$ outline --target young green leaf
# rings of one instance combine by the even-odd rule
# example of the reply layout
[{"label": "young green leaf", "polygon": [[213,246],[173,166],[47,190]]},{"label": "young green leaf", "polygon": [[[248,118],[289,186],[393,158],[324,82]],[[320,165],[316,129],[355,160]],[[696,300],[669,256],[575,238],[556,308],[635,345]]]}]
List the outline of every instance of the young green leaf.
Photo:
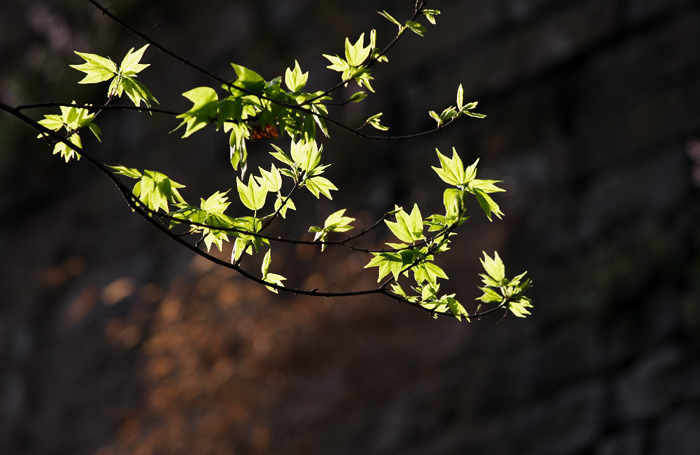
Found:
[{"label": "young green leaf", "polygon": [[399,29],[399,33],[403,32],[404,27],[402,24],[387,12],[385,11],[380,11],[379,14],[391,22],[397,25]]},{"label": "young green leaf", "polygon": [[123,90],[131,100],[135,106],[139,107],[142,100],[147,107],[151,107],[150,98],[157,102],[149,90],[144,85],[132,78],[125,77],[122,81]]},{"label": "young green leaf", "polygon": [[413,32],[422,37],[424,36],[423,34],[428,30],[421,24],[417,22],[413,21],[406,21],[405,26]]},{"label": "young green leaf", "polygon": [[389,227],[393,234],[401,241],[409,244],[424,238],[423,231],[423,223],[421,213],[416,203],[414,206],[410,215],[408,214],[402,209],[395,214],[396,220],[395,222],[385,220],[385,224]]},{"label": "young green leaf", "polygon": [[421,12],[425,15],[426,19],[433,25],[437,25],[436,24],[435,16],[439,15],[440,11],[439,10],[431,9],[423,9]]},{"label": "young green leaf", "polygon": [[139,200],[151,210],[162,210],[165,212],[169,212],[168,203],[183,203],[185,202],[177,189],[185,186],[172,180],[165,175],[159,172],[148,170],[144,170],[141,178],[135,185],[132,191]]},{"label": "young green leaf", "polygon": [[358,67],[365,63],[365,62],[369,56],[372,49],[371,45],[364,47],[364,33],[362,33],[354,45],[346,37],[345,44],[345,48],[346,60],[348,64],[354,67]]},{"label": "young green leaf", "polygon": [[526,297],[523,297],[517,300],[509,302],[508,309],[517,317],[525,318],[526,316],[532,314],[526,308],[532,308],[533,306],[530,299]]},{"label": "young green leaf", "polygon": [[264,206],[267,193],[267,188],[264,181],[260,184],[256,183],[255,179],[250,175],[248,185],[245,185],[237,176],[237,189],[242,203],[249,209],[255,211],[259,210]]},{"label": "young green leaf", "polygon": [[391,253],[384,252],[380,253],[372,253],[373,257],[367,265],[365,265],[365,268],[378,267],[379,269],[377,282],[380,282],[384,277],[390,273],[394,276],[394,280],[398,280],[399,276],[405,267],[403,259],[399,253]]},{"label": "young green leaf", "polygon": [[[322,242],[326,242],[328,234],[331,232],[345,232],[354,228],[349,224],[356,220],[350,217],[343,216],[346,209],[341,209],[328,216],[325,221],[323,227],[313,226],[309,227],[309,232],[315,232],[314,241],[320,240]],[[325,252],[326,244],[323,244],[320,249]]]},{"label": "young green leaf", "polygon": [[132,168],[128,168],[122,165],[117,166],[107,166],[115,170],[115,173],[129,177],[133,179],[139,179],[142,177],[142,173],[138,169]]},{"label": "young green leaf", "polygon": [[183,96],[192,102],[193,106],[186,112],[177,116],[177,118],[182,118],[183,122],[174,130],[176,130],[186,124],[186,129],[183,138],[185,138],[204,127],[217,117],[218,109],[218,95],[211,87],[198,87],[183,93]]},{"label": "young green leaf", "polygon": [[77,83],[81,84],[88,84],[97,83],[110,80],[117,74],[117,66],[111,59],[102,57],[95,54],[83,53],[75,51],[76,54],[85,60],[85,63],[78,65],[69,65],[73,68],[86,74],[82,80]]},{"label": "young green leaf", "polygon": [[386,131],[390,128],[386,126],[380,124],[380,119],[383,114],[382,112],[375,114],[368,118],[365,122],[366,126],[368,124],[375,128],[376,129],[382,131]]},{"label": "young green leaf", "polygon": [[316,198],[320,198],[320,194],[322,194],[328,198],[332,200],[332,196],[330,191],[337,191],[338,189],[331,181],[323,177],[317,176],[305,180],[303,184]]},{"label": "young green leaf", "polygon": [[120,65],[119,73],[125,77],[133,77],[151,64],[145,64],[139,63],[145,51],[149,45],[147,44],[135,52],[133,48],[129,50]]},{"label": "young green leaf", "polygon": [[287,210],[296,210],[296,207],[292,199],[288,197],[283,197],[279,193],[274,203],[274,210],[279,212],[280,215],[285,219]]},{"label": "young green leaf", "polygon": [[271,155],[283,163],[293,168],[297,167],[296,166],[294,160],[275,144],[270,144],[274,149],[275,147],[276,152],[270,152]]},{"label": "young green leaf", "polygon": [[471,190],[476,197],[479,204],[489,220],[489,221],[493,221],[491,215],[496,215],[500,219],[504,215],[497,203],[485,192],[478,188]]},{"label": "young green leaf", "polygon": [[323,148],[323,146],[319,147],[315,141],[308,141],[300,140],[296,142],[291,141],[290,153],[295,166],[296,166],[306,173],[311,173],[318,165],[320,161]]},{"label": "young green leaf", "polygon": [[289,68],[285,71],[285,84],[290,91],[295,92],[301,91],[306,84],[308,79],[308,72],[302,73],[299,63],[295,60],[295,66],[293,70]]},{"label": "young green leaf", "polygon": [[465,317],[468,322],[469,316],[467,312],[463,306],[454,298],[454,294],[451,295],[443,296],[444,297],[440,300],[445,302],[453,314],[460,322],[462,317]]},{"label": "young green leaf", "polygon": [[240,65],[230,63],[236,73],[237,77],[234,85],[259,95],[262,94],[266,84],[264,78],[254,71]]},{"label": "young green leaf", "polygon": [[260,177],[255,177],[258,182],[261,186],[265,186],[269,192],[279,192],[282,186],[282,178],[280,173],[273,163],[270,171],[269,172],[263,169],[264,168],[259,168],[261,175]]},{"label": "young green leaf", "polygon": [[505,267],[497,252],[494,252],[494,257],[492,258],[488,256],[484,251],[484,258],[480,260],[483,267],[489,277],[500,286],[505,279]]},{"label": "young green leaf", "polygon": [[437,284],[437,279],[449,279],[443,269],[431,262],[425,261],[413,267],[414,276],[416,283],[421,283],[426,281],[434,285]]},{"label": "young green leaf", "polygon": [[[51,114],[45,115],[44,119],[39,120],[38,123],[48,129],[56,132],[65,129],[68,134],[66,141],[74,145],[78,148],[82,148],[82,141],[78,132],[81,128],[88,127],[100,141],[101,130],[91,121],[94,119],[95,114],[90,113],[88,109],[71,106],[60,106],[61,115]],[[79,153],[74,149],[61,140],[54,144],[53,154],[58,154],[65,159],[66,162],[73,158],[80,159]],[[38,135],[39,139],[48,135],[41,133]],[[75,104],[74,100],[71,104]]]},{"label": "young green leaf", "polygon": [[354,93],[348,100],[348,102],[359,102],[366,98],[367,97],[367,93],[363,91],[361,91]]},{"label": "young green leaf", "polygon": [[444,182],[454,186],[463,186],[468,184],[475,174],[477,160],[472,167],[465,169],[461,159],[457,153],[455,148],[453,148],[453,155],[451,159],[441,154],[437,148],[436,151],[441,165],[440,169],[433,166],[432,168]]},{"label": "young green leaf", "polygon": [[[262,280],[269,283],[282,287],[284,286],[282,282],[287,279],[280,275],[273,273],[269,273],[269,268],[271,261],[271,250],[268,250],[265,255],[263,261],[261,268],[262,276]],[[278,293],[277,289],[271,286],[266,286],[267,289],[274,293]]]}]

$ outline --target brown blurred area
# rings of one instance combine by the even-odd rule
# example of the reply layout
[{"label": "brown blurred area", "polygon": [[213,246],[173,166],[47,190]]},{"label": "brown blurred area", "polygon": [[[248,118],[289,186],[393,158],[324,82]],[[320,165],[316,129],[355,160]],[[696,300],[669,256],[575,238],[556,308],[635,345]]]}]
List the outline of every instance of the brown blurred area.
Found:
[{"label": "brown blurred area", "polygon": [[[469,324],[441,318],[381,298],[315,299],[272,293],[183,250],[132,214],[112,185],[83,161],[65,164],[27,127],[3,112],[0,124],[0,453],[13,455],[240,454],[344,454],[693,455],[700,452],[700,183],[700,3],[696,0],[431,0],[427,6],[443,11],[424,38],[408,34],[373,72],[377,97],[331,113],[346,123],[357,124],[378,111],[397,136],[431,128],[429,112],[453,103],[458,83],[487,119],[466,119],[443,133],[406,142],[366,142],[335,128],[323,143],[329,177],[340,189],[332,202],[301,198],[289,223],[299,234],[342,207],[364,227],[395,204],[440,210],[442,186],[428,166],[435,165],[435,146],[447,154],[454,145],[467,163],[479,158],[483,177],[502,179],[508,192],[499,197],[505,220],[488,223],[476,206],[442,265],[452,279],[443,284],[473,311],[480,252],[499,250],[511,276],[526,270],[535,283],[533,315],[525,321],[497,316]],[[389,41],[396,28],[375,13],[385,9],[398,19],[410,16],[414,1],[363,1],[119,1],[111,11],[161,44],[222,77],[233,77],[230,62],[253,68],[269,80],[297,61],[310,74],[309,89],[318,90],[338,82],[320,54],[343,53],[343,40],[377,27],[380,44]],[[144,43],[82,1],[5,0],[0,5],[0,101],[13,105],[58,101],[103,102],[103,87],[79,86],[74,50],[119,57]],[[235,186],[225,135],[207,130],[180,141],[174,118],[111,111],[99,119],[104,143],[85,139],[85,146],[107,163],[159,170],[186,186],[182,195],[193,200]],[[273,270],[305,288],[349,289],[374,285],[375,273],[363,269],[367,257],[330,250],[323,254],[305,247],[278,247],[273,252]],[[166,109],[188,109],[181,93],[198,85],[218,85],[151,47],[143,59],[152,65],[139,77]],[[251,168],[267,166],[268,144],[259,140],[251,151]],[[53,111],[29,111],[35,119]]]}]

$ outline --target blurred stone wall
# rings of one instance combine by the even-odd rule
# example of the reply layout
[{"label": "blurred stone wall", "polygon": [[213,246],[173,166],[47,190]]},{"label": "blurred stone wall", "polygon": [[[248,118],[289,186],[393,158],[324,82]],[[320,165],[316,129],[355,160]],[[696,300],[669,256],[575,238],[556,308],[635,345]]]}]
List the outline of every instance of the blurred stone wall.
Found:
[{"label": "blurred stone wall", "polygon": [[[365,223],[395,204],[440,207],[441,195],[431,170],[436,145],[445,154],[454,145],[467,162],[480,157],[483,175],[504,180],[504,220],[488,224],[476,209],[444,264],[463,303],[475,296],[480,251],[500,250],[512,275],[526,269],[535,282],[533,315],[525,321],[495,317],[466,325],[381,300],[313,300],[272,294],[198,260],[133,216],[110,184],[82,162],[66,165],[12,117],[0,117],[0,454],[347,454],[690,455],[700,452],[700,8],[698,0],[433,0],[428,5],[443,12],[424,38],[407,36],[374,71],[379,98],[337,113],[345,122],[355,123],[380,110],[395,135],[431,128],[427,111],[452,103],[459,82],[487,119],[465,120],[442,134],[405,142],[367,143],[337,130],[325,145],[330,177],[345,192],[302,213],[319,219],[343,206]],[[413,1],[202,1],[134,2],[121,0],[112,11],[163,44],[211,70],[230,78],[229,61],[250,66],[269,79],[297,60],[312,75],[311,88],[323,88],[337,81],[319,54],[342,52],[342,40],[376,27],[384,43],[396,29],[374,12],[385,9],[400,19],[410,15]],[[118,56],[142,43],[83,2],[7,0],[0,4],[0,99],[11,104],[78,99],[101,102],[102,90],[76,85],[74,50]],[[187,185],[187,195],[194,198],[233,186],[224,137],[204,131],[183,142],[169,134],[175,119],[124,113],[101,119],[105,143],[88,143],[105,162],[158,169]],[[362,270],[365,258],[298,248],[276,252],[275,263],[305,287],[372,285],[375,278]],[[187,109],[182,91],[210,82],[151,48],[146,58],[152,65],[142,78],[165,108]],[[253,165],[264,162],[265,144],[251,154]]]}]

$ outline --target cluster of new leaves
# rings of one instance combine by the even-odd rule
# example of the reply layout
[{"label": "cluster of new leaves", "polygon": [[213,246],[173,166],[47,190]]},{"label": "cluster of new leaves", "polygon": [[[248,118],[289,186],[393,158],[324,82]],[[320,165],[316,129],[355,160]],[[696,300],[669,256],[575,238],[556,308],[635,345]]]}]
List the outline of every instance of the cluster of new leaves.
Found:
[{"label": "cluster of new leaves", "polygon": [[[497,253],[481,260],[485,270],[481,301],[490,308],[470,314],[452,293],[441,293],[441,280],[448,280],[447,273],[434,261],[449,249],[457,228],[468,219],[466,204],[468,197],[474,196],[489,220],[504,215],[490,194],[503,191],[496,180],[477,179],[477,161],[466,167],[455,149],[450,158],[437,151],[439,167],[432,167],[440,179],[448,185],[443,194],[444,212],[424,217],[416,204],[408,212],[398,205],[381,219],[398,241],[386,243],[386,248],[378,251],[351,245],[350,241],[381,225],[379,221],[359,234],[331,242],[330,236],[352,230],[355,219],[345,215],[346,209],[337,210],[326,218],[322,226],[311,225],[307,231],[314,234],[311,240],[285,239],[289,242],[319,244],[322,252],[332,245],[363,251],[369,258],[366,268],[378,267],[378,287],[370,290],[334,293],[285,288],[285,277],[271,271],[273,241],[283,239],[267,237],[263,232],[274,220],[285,219],[289,210],[297,210],[293,197],[304,188],[316,198],[332,198],[332,191],[339,190],[324,174],[330,164],[322,164],[323,145],[317,143],[317,129],[328,137],[327,123],[340,124],[328,117],[328,103],[336,89],[353,81],[373,92],[371,70],[373,63],[387,61],[386,52],[407,29],[423,37],[426,28],[415,20],[421,15],[434,24],[439,11],[422,8],[425,2],[418,1],[413,18],[401,23],[384,10],[380,14],[400,28],[394,40],[382,51],[376,46],[377,34],[373,29],[366,44],[364,32],[354,43],[346,38],[344,56],[324,55],[331,63],[327,68],[341,73],[341,82],[330,90],[304,92],[309,76],[296,61],[282,76],[267,80],[254,71],[237,64],[231,64],[235,77],[229,81],[222,80],[218,89],[202,86],[183,92],[193,107],[178,115],[184,139],[210,125],[227,134],[232,168],[241,173],[236,179],[236,192],[245,212],[234,215],[228,213],[230,189],[218,191],[196,203],[188,202],[178,191],[185,187],[159,172],[120,166],[109,166],[114,173],[137,181],[130,190],[113,177],[135,211],[149,219],[158,218],[168,225],[162,229],[183,244],[183,236],[194,236],[196,243],[190,246],[205,257],[215,260],[209,253],[213,245],[222,252],[225,245],[232,242],[230,266],[274,292],[284,290],[311,295],[333,295],[382,294],[424,309],[434,314],[453,314],[457,319],[478,317],[499,308],[508,309],[520,318],[529,314],[530,300],[523,294],[530,284],[523,274],[509,280],[505,276],[504,267]],[[108,83],[107,102],[126,93],[136,107],[151,113],[152,93],[135,78],[148,64],[140,63],[146,49],[146,45],[136,51],[130,49],[118,67],[111,59],[93,54],[77,53],[86,63],[70,66],[86,74],[80,84]],[[78,131],[86,126],[100,139],[101,133],[93,120],[101,112],[89,105],[78,105],[61,106],[61,115],[48,115],[38,122],[44,129],[40,136],[54,139],[54,153],[60,153],[67,161],[84,153]],[[247,176],[247,143],[257,139],[275,139],[288,137],[288,151],[272,143],[270,168],[261,168]],[[459,85],[456,106],[447,107],[441,114],[429,113],[437,122],[438,130],[464,115],[481,119],[484,115],[473,112],[476,103],[463,103],[463,87]],[[242,268],[244,253],[252,256],[261,252],[265,251],[259,276],[255,276]],[[369,117],[355,132],[368,125],[385,132],[378,113]],[[343,103],[362,101],[368,94],[359,90]],[[48,133],[65,129],[65,136]]]},{"label": "cluster of new leaves", "polygon": [[137,107],[143,101],[146,106],[151,107],[150,100],[157,102],[149,90],[142,84],[136,80],[137,74],[150,65],[139,63],[148,45],[148,44],[136,51],[132,47],[126,54],[118,68],[111,59],[92,54],[75,52],[86,61],[79,65],[69,65],[73,68],[87,74],[78,84],[90,84],[111,81],[108,90],[108,98],[119,97],[125,92]]},{"label": "cluster of new leaves", "polygon": [[237,64],[231,64],[238,78],[222,87],[226,94],[220,98],[216,91],[210,87],[197,87],[182,94],[193,103],[192,108],[177,117],[183,119],[179,127],[185,126],[184,139],[213,122],[229,135],[230,160],[234,169],[242,168],[245,173],[247,158],[247,143],[252,139],[276,138],[285,133],[291,138],[312,143],[316,137],[316,126],[328,137],[328,129],[322,116],[328,113],[324,102],[331,98],[322,92],[308,93],[302,91],[308,81],[308,72],[303,72],[296,61],[294,68],[288,68],[285,73],[283,89],[282,76],[267,81],[256,72]]},{"label": "cluster of new leaves", "polygon": [[[80,155],[76,152],[75,148],[82,148],[82,141],[79,134],[79,130],[85,127],[89,128],[99,141],[101,138],[101,131],[97,125],[93,123],[94,115],[90,113],[88,109],[81,108],[73,106],[60,106],[61,114],[48,114],[41,120],[38,123],[49,130],[56,132],[66,129],[66,141],[59,141],[55,143],[53,150],[53,154],[60,154],[67,162],[72,158],[80,159]],[[45,133],[40,133],[38,138],[46,138],[49,136]]]},{"label": "cluster of new leaves", "polygon": [[[394,210],[396,221],[384,221],[392,232],[402,243],[386,243],[393,251],[373,253],[373,257],[366,267],[379,267],[379,281],[391,273],[392,291],[410,302],[439,313],[450,311],[458,319],[469,316],[466,310],[455,298],[455,294],[440,294],[440,284],[437,279],[448,279],[446,273],[434,263],[435,256],[448,250],[455,228],[467,220],[465,202],[469,194],[475,195],[488,219],[493,214],[499,217],[503,214],[499,207],[488,194],[505,191],[496,185],[499,181],[476,179],[478,160],[466,168],[455,148],[451,159],[437,151],[441,166],[432,168],[444,182],[451,186],[445,190],[443,196],[444,214],[432,214],[424,220],[416,204],[410,214],[398,207]],[[401,275],[408,276],[412,273],[414,284],[410,287],[416,294],[411,296],[398,282]],[[504,294],[498,302],[492,300],[488,302],[501,304],[512,297]],[[425,228],[434,235],[426,236],[424,232]]]},{"label": "cluster of new leaves", "polygon": [[505,267],[496,251],[493,258],[484,253],[484,258],[480,260],[487,274],[481,274],[484,287],[479,288],[484,292],[478,299],[487,304],[506,304],[511,312],[518,317],[525,317],[531,314],[527,309],[532,307],[532,301],[523,294],[531,285],[530,279],[524,279],[525,272],[511,279],[507,279],[505,273]]}]

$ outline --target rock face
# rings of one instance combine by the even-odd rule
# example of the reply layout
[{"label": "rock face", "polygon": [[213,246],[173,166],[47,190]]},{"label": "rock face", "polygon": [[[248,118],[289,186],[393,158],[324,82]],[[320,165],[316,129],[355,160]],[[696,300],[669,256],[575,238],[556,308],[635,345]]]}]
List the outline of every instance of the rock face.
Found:
[{"label": "rock face", "polygon": [[[454,145],[467,161],[480,157],[484,174],[504,180],[504,221],[487,224],[475,211],[445,264],[464,303],[475,293],[478,254],[498,248],[513,275],[526,268],[535,282],[533,315],[525,321],[493,318],[470,324],[432,318],[382,299],[317,301],[271,294],[222,269],[212,268],[174,245],[131,214],[111,185],[82,163],[65,165],[21,124],[0,115],[0,454],[332,454],[695,455],[700,451],[700,5],[693,0],[477,0],[434,3],[443,13],[424,38],[409,36],[391,51],[389,65],[375,68],[375,88],[390,99],[337,114],[353,124],[380,110],[396,135],[431,128],[427,112],[451,104],[459,82],[487,119],[464,121],[443,134],[408,142],[366,143],[337,130],[325,145],[334,182],[348,194],[307,213],[310,218],[367,200],[366,219],[393,206],[441,200],[430,170],[436,145],[444,152]],[[117,3],[113,11],[143,31],[155,27],[152,37],[206,68],[229,77],[230,61],[254,68],[269,78],[295,62],[327,79],[312,81],[319,89],[336,82],[320,55],[342,52],[342,40],[376,27],[382,42],[396,30],[374,12],[379,7],[398,17],[410,16],[413,2],[260,1],[200,2],[142,2],[139,7]],[[78,99],[101,103],[102,91],[75,85],[73,49],[117,56],[142,43],[91,9],[88,3],[8,0],[0,4],[0,99],[11,104]],[[189,198],[232,187],[225,137],[202,132],[183,142],[166,133],[178,124],[171,118],[152,118],[144,126],[132,112],[104,119],[105,144],[93,149],[109,163],[159,169],[187,185]],[[375,279],[362,271],[364,258],[295,248],[279,252],[277,264],[306,287],[349,287]],[[181,92],[208,81],[150,49],[151,72],[142,78],[166,108],[186,109]],[[155,81],[156,67],[173,76]]]}]

